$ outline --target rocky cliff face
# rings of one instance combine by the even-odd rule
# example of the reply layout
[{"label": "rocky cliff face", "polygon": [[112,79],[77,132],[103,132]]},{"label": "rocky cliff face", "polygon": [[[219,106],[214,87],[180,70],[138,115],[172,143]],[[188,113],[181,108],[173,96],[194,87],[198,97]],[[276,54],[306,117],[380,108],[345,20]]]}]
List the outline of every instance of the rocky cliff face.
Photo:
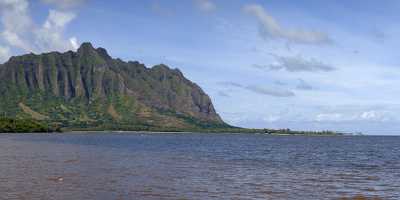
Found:
[{"label": "rocky cliff face", "polygon": [[104,48],[95,48],[89,43],[83,43],[77,52],[68,51],[64,53],[52,52],[39,55],[29,54],[10,58],[8,62],[0,66],[0,90],[1,94],[0,101],[0,110],[5,115],[22,118],[29,117],[59,123],[65,126],[84,127],[115,126],[115,128],[122,127],[129,129],[157,127],[158,128],[185,129],[215,127],[223,127],[227,126],[221,119],[215,110],[210,99],[199,86],[185,78],[178,69],[171,69],[164,65],[159,65],[149,68],[138,62],[125,62],[119,59],[112,59]]}]

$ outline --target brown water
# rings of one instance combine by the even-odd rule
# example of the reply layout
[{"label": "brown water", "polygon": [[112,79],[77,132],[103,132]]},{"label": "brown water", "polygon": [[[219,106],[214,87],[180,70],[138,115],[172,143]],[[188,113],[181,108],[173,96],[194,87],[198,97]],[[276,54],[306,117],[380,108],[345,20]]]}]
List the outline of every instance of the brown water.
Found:
[{"label": "brown water", "polygon": [[307,137],[252,135],[244,134],[143,134],[134,133],[113,134],[73,133],[75,134],[0,134],[0,199],[98,199],[102,200],[117,199],[336,199],[361,195],[368,197],[379,197],[383,199],[400,199],[400,137]]}]

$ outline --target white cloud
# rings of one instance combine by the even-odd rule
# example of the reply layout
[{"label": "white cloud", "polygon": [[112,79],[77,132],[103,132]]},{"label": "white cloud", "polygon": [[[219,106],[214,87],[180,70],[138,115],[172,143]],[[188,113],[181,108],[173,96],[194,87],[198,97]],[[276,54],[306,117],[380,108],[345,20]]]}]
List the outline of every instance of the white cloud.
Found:
[{"label": "white cloud", "polygon": [[226,87],[234,87],[243,89],[253,92],[257,94],[265,95],[277,97],[291,97],[296,95],[291,91],[284,88],[272,87],[264,87],[253,85],[244,86],[244,85],[238,83],[232,82],[220,82],[217,84],[219,84]]},{"label": "white cloud", "polygon": [[[271,55],[276,59],[276,63],[263,67],[272,70],[283,70],[281,69],[291,72],[319,72],[324,71],[322,72],[332,71],[336,69],[332,66],[324,63],[315,59],[306,59],[299,55],[298,56],[294,56],[284,57],[286,56]],[[258,65],[257,68],[258,68],[262,67]]]},{"label": "white cloud", "polygon": [[24,41],[20,36],[20,35],[15,32],[13,32],[9,30],[4,30],[1,34],[5,41],[9,43],[9,45],[19,48],[20,48],[26,51],[32,52],[34,51],[31,46],[30,46],[28,41]]},{"label": "white cloud", "polygon": [[263,7],[257,4],[253,4],[244,6],[244,11],[256,17],[260,24],[260,32],[261,36],[265,39],[280,39],[284,40],[288,42],[304,44],[314,44],[312,45],[321,44],[327,44],[332,42],[328,35],[322,32],[315,31],[299,30],[301,29],[296,30],[286,29],[279,24]]},{"label": "white cloud", "polygon": [[248,86],[244,88],[246,89],[259,94],[272,96],[279,97],[291,97],[296,95],[293,92],[286,89],[276,88],[270,88],[255,86]]},{"label": "white cloud", "polygon": [[28,11],[29,3],[25,0],[1,0],[0,3],[0,8],[2,17],[1,20],[4,26],[4,28],[13,32],[25,31],[27,27],[31,26],[32,22],[30,16],[29,18]]},{"label": "white cloud", "polygon": [[[77,45],[77,39],[73,37],[69,39],[64,39],[64,31],[67,25],[76,17],[75,13],[70,11],[50,10],[47,18],[41,26],[34,23],[29,13],[29,4],[27,0],[0,0],[0,18],[3,26],[3,30],[1,30],[1,37],[10,47],[23,50],[26,52],[32,52],[37,53],[47,51],[63,51],[75,49]],[[56,1],[61,4],[79,2],[77,1]],[[46,1],[48,4],[54,1]]]},{"label": "white cloud", "polygon": [[0,64],[6,61],[7,61],[8,58],[9,60],[10,54],[10,49],[7,47],[0,46]]},{"label": "white cloud", "polygon": [[198,8],[202,11],[207,12],[211,12],[216,10],[217,8],[215,4],[215,3],[210,0],[195,0],[195,3]]},{"label": "white cloud", "polygon": [[29,3],[25,0],[2,0],[0,3],[0,13],[1,21],[3,25],[3,30],[1,31],[1,35],[6,42],[12,46],[22,49],[26,51],[32,51],[32,48],[27,40],[22,38],[22,36],[31,30],[33,24],[28,12]]},{"label": "white cloud", "polygon": [[391,113],[384,110],[379,111],[377,110],[368,110],[370,111],[365,111],[360,114],[358,118],[361,120],[370,121],[378,121],[382,122],[392,120],[393,118],[391,115]]},{"label": "white cloud", "polygon": [[363,119],[368,120],[372,119],[376,119],[378,115],[377,114],[375,111],[366,111],[362,113],[361,112],[360,118]]},{"label": "white cloud", "polygon": [[48,17],[46,21],[43,26],[44,28],[49,29],[58,29],[62,28],[76,17],[76,16],[74,13],[70,12],[63,12],[55,10],[50,10],[49,13]]},{"label": "white cloud", "polygon": [[54,10],[50,10],[47,18],[42,27],[35,31],[36,45],[39,49],[41,51],[57,50],[62,51],[73,49],[78,45],[73,43],[78,41],[72,38],[66,41],[63,37],[63,33],[66,25],[73,20],[77,16],[71,12],[60,11]]},{"label": "white cloud", "polygon": [[77,38],[75,37],[73,37],[69,39],[69,41],[73,49],[73,50],[77,50],[79,48],[79,44]]},{"label": "white cloud", "polygon": [[315,120],[319,122],[326,121],[342,121],[344,120],[344,116],[340,113],[321,113],[323,114],[318,114],[315,119]]},{"label": "white cloud", "polygon": [[323,112],[316,115],[314,120],[318,122],[381,122],[398,120],[397,111],[394,111],[397,106],[392,107],[390,106],[387,107],[383,106],[375,106],[376,110],[362,110],[367,108],[364,106],[352,106],[348,106],[338,107],[332,112]]}]

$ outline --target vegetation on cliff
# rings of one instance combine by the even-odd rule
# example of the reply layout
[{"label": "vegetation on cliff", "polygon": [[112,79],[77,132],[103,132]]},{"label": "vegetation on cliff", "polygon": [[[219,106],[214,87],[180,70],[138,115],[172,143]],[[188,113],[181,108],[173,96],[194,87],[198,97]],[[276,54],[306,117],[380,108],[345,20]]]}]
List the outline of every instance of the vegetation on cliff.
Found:
[{"label": "vegetation on cliff", "polygon": [[209,97],[199,86],[185,78],[178,69],[172,69],[165,65],[159,65],[149,68],[138,62],[125,62],[119,59],[112,59],[104,48],[95,48],[89,43],[83,43],[77,52],[69,51],[64,53],[52,52],[38,55],[32,54],[12,57],[9,61],[0,66],[0,108],[0,112],[9,118],[22,119],[32,119],[51,124],[57,124],[66,129],[100,129],[129,130],[196,130],[232,127],[222,121],[216,112]]}]

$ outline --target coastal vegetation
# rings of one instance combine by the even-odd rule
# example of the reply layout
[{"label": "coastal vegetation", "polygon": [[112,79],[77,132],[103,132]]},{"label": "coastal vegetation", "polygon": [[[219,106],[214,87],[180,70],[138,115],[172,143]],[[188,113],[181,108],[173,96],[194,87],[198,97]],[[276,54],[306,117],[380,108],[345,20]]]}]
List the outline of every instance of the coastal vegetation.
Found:
[{"label": "coastal vegetation", "polygon": [[111,125],[105,124],[87,125],[83,124],[80,126],[69,126],[61,127],[60,125],[49,122],[30,119],[20,119],[4,118],[0,118],[0,133],[33,133],[40,132],[44,133],[49,132],[58,132],[81,131],[133,131],[156,132],[192,132],[215,133],[246,133],[276,135],[311,135],[332,136],[345,135],[342,133],[331,131],[295,131],[288,129],[252,129],[229,126],[230,127],[223,127],[216,125],[210,124],[206,127],[201,128],[183,129],[172,128],[156,127],[143,124],[139,125],[125,124],[119,124]]},{"label": "coastal vegetation", "polygon": [[4,118],[0,118],[0,133],[25,133],[46,132],[58,132],[61,130],[60,129],[54,126],[50,126],[45,123],[41,122],[31,119],[18,119]]}]

